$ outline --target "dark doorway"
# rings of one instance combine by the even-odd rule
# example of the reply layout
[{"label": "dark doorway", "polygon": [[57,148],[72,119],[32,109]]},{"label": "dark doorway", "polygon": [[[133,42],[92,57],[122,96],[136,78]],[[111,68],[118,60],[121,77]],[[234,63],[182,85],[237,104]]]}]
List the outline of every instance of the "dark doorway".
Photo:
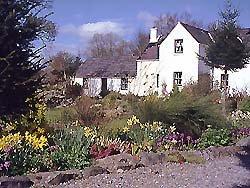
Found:
[{"label": "dark doorway", "polygon": [[101,84],[101,90],[100,95],[101,97],[105,97],[108,93],[107,84],[107,78],[102,78],[101,81],[102,86]]}]

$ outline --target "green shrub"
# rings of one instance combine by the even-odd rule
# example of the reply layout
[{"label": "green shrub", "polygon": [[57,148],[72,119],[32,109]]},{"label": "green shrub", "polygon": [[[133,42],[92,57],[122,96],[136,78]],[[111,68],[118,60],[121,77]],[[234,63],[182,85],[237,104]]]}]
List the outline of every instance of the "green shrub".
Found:
[{"label": "green shrub", "polygon": [[147,97],[139,103],[139,109],[136,114],[145,122],[159,121],[169,126],[174,125],[176,126],[178,132],[182,133],[186,133],[196,137],[199,137],[203,131],[207,128],[207,125],[212,125],[215,127],[224,127],[226,120],[221,114],[220,107],[215,101],[215,97],[213,95],[201,96],[193,94],[189,89],[184,89],[180,92],[175,92],[168,97],[160,97],[152,95]]},{"label": "green shrub", "polygon": [[72,130],[66,129],[58,131],[57,131],[53,137],[53,140],[55,144],[55,151],[51,152],[51,159],[53,164],[57,170],[78,169],[82,169],[90,164],[90,156],[89,152],[90,142],[84,135],[84,131],[82,128],[78,128],[74,130]]},{"label": "green shrub", "polygon": [[78,97],[81,96],[82,90],[82,86],[78,84],[74,84],[76,85],[67,85],[65,92],[65,96],[67,99],[71,99],[70,98],[74,100]]},{"label": "green shrub", "polygon": [[135,113],[139,118],[142,122],[152,122],[158,120],[162,120],[165,115],[165,105],[164,105],[166,98],[161,98],[155,95],[150,95],[141,99],[141,100],[138,104],[134,110],[135,110]]},{"label": "green shrub", "polygon": [[202,135],[200,139],[199,138],[198,147],[201,148],[206,148],[212,146],[225,146],[229,145],[231,141],[230,132],[228,129],[216,129],[208,128]]},{"label": "green shrub", "polygon": [[55,123],[66,125],[76,121],[77,119],[77,114],[76,110],[72,107],[59,107],[61,108],[57,108],[49,109],[46,113],[46,121],[51,124],[57,124]]},{"label": "green shrub", "polygon": [[117,138],[117,135],[118,137],[121,131],[122,133],[123,128],[127,126],[127,118],[124,118],[120,119],[115,119],[100,126],[99,132],[101,133],[99,134],[105,136],[103,137]]},{"label": "green shrub", "polygon": [[85,125],[89,125],[98,124],[103,121],[103,113],[101,107],[101,105],[97,105],[95,99],[82,95],[84,96],[82,96],[76,100],[74,107],[77,113],[78,120],[83,124]]},{"label": "green shrub", "polygon": [[244,112],[250,112],[250,97],[248,96],[244,98],[239,104],[239,110],[243,111]]}]

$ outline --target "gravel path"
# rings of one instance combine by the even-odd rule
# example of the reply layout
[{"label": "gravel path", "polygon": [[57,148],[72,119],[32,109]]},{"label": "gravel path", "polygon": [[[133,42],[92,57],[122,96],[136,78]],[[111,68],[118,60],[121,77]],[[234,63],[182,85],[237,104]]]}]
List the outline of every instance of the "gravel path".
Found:
[{"label": "gravel path", "polygon": [[250,155],[246,155],[239,157],[227,157],[210,161],[205,164],[201,165],[193,164],[178,164],[170,163],[155,165],[150,167],[140,168],[133,170],[120,173],[105,175],[100,175],[84,180],[84,179],[71,182],[59,186],[57,187],[78,188],[136,188],[134,187],[143,188],[178,188],[176,187],[185,188],[233,188],[245,188],[250,187]]}]

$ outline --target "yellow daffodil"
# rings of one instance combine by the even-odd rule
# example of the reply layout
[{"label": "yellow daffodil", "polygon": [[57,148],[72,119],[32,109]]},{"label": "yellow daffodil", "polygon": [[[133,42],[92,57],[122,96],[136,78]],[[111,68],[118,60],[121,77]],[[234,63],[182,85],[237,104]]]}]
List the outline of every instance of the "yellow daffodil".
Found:
[{"label": "yellow daffodil", "polygon": [[130,132],[128,131],[130,130],[127,126],[123,128],[123,133],[125,133]]}]

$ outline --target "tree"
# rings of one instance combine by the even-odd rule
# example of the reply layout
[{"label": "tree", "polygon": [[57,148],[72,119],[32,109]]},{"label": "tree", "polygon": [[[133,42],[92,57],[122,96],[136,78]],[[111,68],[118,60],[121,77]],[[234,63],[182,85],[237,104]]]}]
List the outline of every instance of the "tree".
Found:
[{"label": "tree", "polygon": [[49,79],[48,81],[53,84],[53,82],[65,82],[69,80],[75,76],[77,70],[81,63],[81,59],[80,58],[73,55],[68,52],[66,52],[60,51],[62,52],[58,52],[55,56],[51,57],[51,61],[48,67],[47,68],[47,78]]},{"label": "tree", "polygon": [[49,8],[50,2],[47,0],[0,0],[0,57],[0,116],[5,115],[17,115],[26,112],[28,105],[25,101],[34,95],[37,89],[41,88],[43,76],[39,74],[40,70],[44,68],[45,64],[40,54],[42,47],[37,49],[34,42],[42,41],[44,45],[45,42],[54,39],[56,32],[55,26],[51,21],[47,20],[48,15],[43,13]]},{"label": "tree", "polygon": [[[238,24],[239,11],[233,7],[230,1],[227,1],[225,9],[219,13],[220,19],[214,26],[212,32],[213,40],[208,46],[206,53],[206,58],[204,58],[207,65],[213,67],[222,69],[224,72],[224,76],[226,79],[228,71],[236,71],[245,67],[249,62],[250,53],[249,48],[247,45],[247,41],[243,41],[239,36],[239,32],[240,28]],[[226,111],[225,106],[226,91],[227,87],[225,78],[223,84],[224,91],[223,98],[223,111],[225,115]]]},{"label": "tree", "polygon": [[165,14],[161,14],[154,22],[154,26],[157,27],[159,33],[165,36],[173,29],[178,22],[179,21],[181,21],[185,23],[193,26],[200,27],[202,26],[202,22],[200,21],[198,21],[192,18],[191,14],[185,12],[182,14],[168,14],[170,13]]},{"label": "tree", "polygon": [[141,56],[147,46],[149,42],[149,34],[142,31],[138,31],[140,32],[136,33],[135,39],[132,42],[131,40],[131,44],[132,52],[134,56],[139,56],[137,57]]},{"label": "tree", "polygon": [[132,54],[131,51],[129,42],[127,42],[124,40],[119,36],[113,33],[101,34],[96,33],[89,42],[86,52],[87,57],[98,58],[107,58],[123,56],[127,56]]}]

